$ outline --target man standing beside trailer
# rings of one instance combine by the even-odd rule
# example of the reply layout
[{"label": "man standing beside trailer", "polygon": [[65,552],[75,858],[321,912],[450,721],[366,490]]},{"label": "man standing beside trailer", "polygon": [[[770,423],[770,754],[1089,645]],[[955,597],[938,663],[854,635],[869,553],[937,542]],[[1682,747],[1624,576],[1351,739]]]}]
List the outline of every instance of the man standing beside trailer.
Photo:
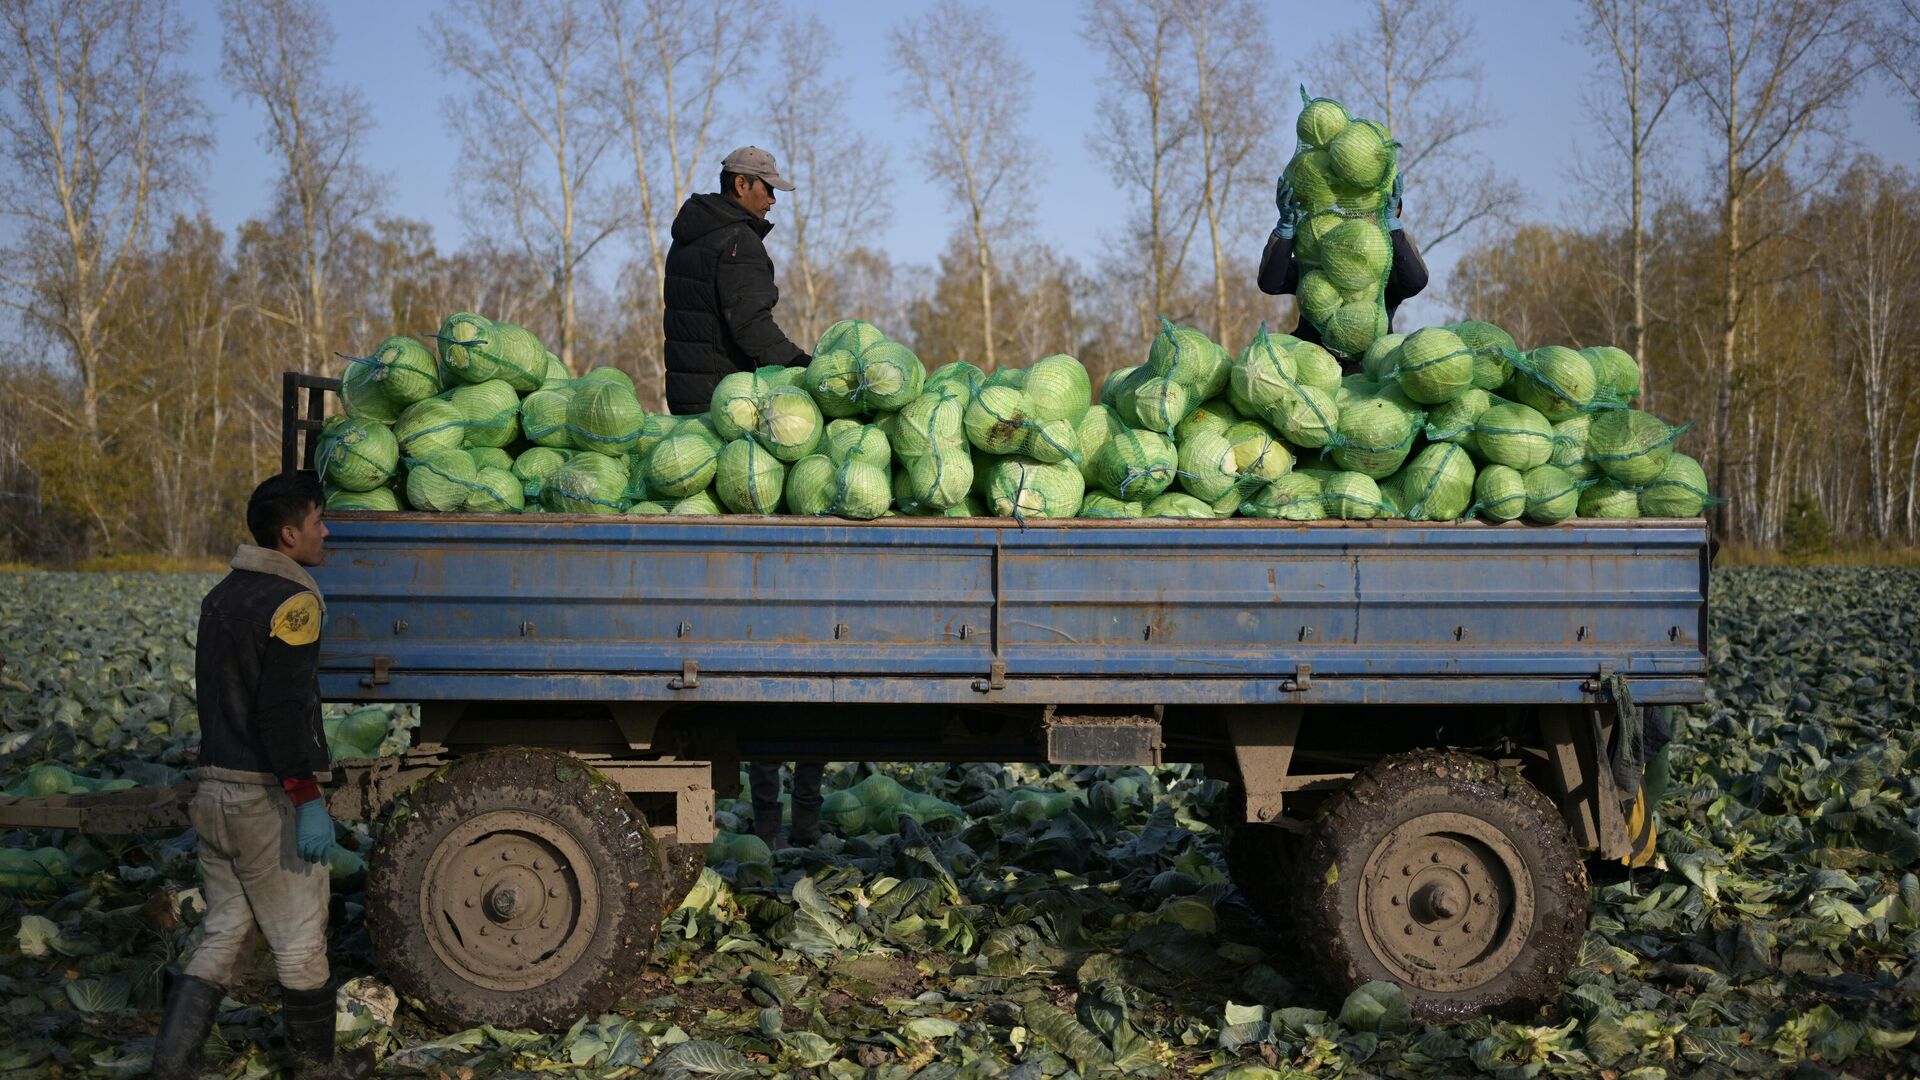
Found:
[{"label": "man standing beside trailer", "polygon": [[326,952],[331,879],[327,862],[336,836],[319,785],[328,767],[316,672],[325,603],[307,568],[321,564],[327,528],[322,519],[323,489],[311,472],[274,475],[255,489],[247,506],[247,524],[256,544],[239,547],[228,575],[203,599],[196,641],[196,673],[202,734],[198,787],[190,805],[206,910],[201,939],[183,973],[171,982],[153,1056],[153,1075],[161,1080],[182,1080],[199,1075],[199,1055],[226,991],[260,931],[273,952],[282,994],[281,1020],[295,1076],[308,1080],[358,1080],[372,1072],[372,1051],[364,1047],[340,1061],[335,1058],[335,999]]}]

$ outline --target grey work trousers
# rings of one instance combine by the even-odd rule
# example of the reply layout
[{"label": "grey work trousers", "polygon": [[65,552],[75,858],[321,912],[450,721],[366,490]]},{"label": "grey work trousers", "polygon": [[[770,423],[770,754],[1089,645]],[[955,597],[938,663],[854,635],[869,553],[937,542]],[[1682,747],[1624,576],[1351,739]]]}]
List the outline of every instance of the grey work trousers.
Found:
[{"label": "grey work trousers", "polygon": [[[781,773],[782,762],[754,762],[749,765],[751,799],[754,809],[756,830],[762,830],[761,814],[768,812],[771,816],[772,827],[777,829],[780,817]],[[821,789],[824,767],[822,762],[802,762],[794,764],[793,802],[796,807],[818,808],[822,800]]]},{"label": "grey work trousers", "polygon": [[240,965],[251,951],[255,930],[264,936],[274,956],[279,984],[291,990],[314,990],[326,985],[330,974],[326,951],[326,933],[331,881],[327,864],[307,862],[296,850],[295,810],[287,794],[278,787],[202,778],[189,807],[189,818],[198,835],[198,856],[207,913],[185,974],[230,987]]}]

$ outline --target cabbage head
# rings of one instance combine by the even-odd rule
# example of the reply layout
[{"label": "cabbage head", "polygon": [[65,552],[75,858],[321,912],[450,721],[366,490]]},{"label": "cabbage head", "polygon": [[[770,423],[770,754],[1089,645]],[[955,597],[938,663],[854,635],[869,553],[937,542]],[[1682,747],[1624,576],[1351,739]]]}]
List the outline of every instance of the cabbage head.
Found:
[{"label": "cabbage head", "polygon": [[1337,425],[1338,438],[1333,445],[1332,458],[1344,470],[1363,474],[1376,480],[1390,476],[1406,460],[1416,433],[1416,421],[1414,416],[1384,396],[1356,401],[1350,407],[1340,410]]},{"label": "cabbage head", "polygon": [[1608,477],[1630,486],[1638,486],[1656,479],[1673,452],[1673,443],[1681,429],[1673,428],[1651,414],[1636,410],[1617,409],[1604,412],[1592,418],[1587,439],[1588,455]]},{"label": "cabbage head", "polygon": [[1167,492],[1147,503],[1143,510],[1144,517],[1153,518],[1210,519],[1217,516],[1209,503],[1190,494],[1178,492]]},{"label": "cabbage head", "polygon": [[1473,502],[1476,471],[1466,450],[1455,443],[1436,443],[1426,447],[1410,461],[1400,475],[1404,514],[1410,521],[1451,521],[1462,517]]},{"label": "cabbage head", "polygon": [[720,501],[733,513],[768,515],[779,512],[786,471],[785,464],[754,440],[742,438],[725,444],[718,457],[715,476],[715,489]]},{"label": "cabbage head", "polygon": [[1321,266],[1329,282],[1343,294],[1371,293],[1377,290],[1391,266],[1392,245],[1386,229],[1379,221],[1366,218],[1352,218],[1341,224],[1325,237],[1321,244]]},{"label": "cabbage head", "polygon": [[1287,474],[1251,493],[1239,508],[1244,516],[1297,521],[1317,520],[1327,516],[1322,499],[1322,481],[1311,474],[1295,472]]},{"label": "cabbage head", "polygon": [[448,400],[436,397],[423,400],[407,407],[400,415],[393,428],[400,454],[405,459],[422,459],[439,451],[460,449],[463,444],[466,419],[464,414]]},{"label": "cabbage head", "polygon": [[1505,402],[1492,405],[1475,422],[1473,443],[1483,458],[1492,463],[1505,465],[1523,473],[1548,462],[1554,451],[1553,430],[1545,417],[1531,407],[1516,403]]},{"label": "cabbage head", "polygon": [[863,424],[851,419],[836,419],[827,426],[825,452],[837,465],[850,459],[885,468],[892,462],[892,452],[888,438],[879,425]]},{"label": "cabbage head", "polygon": [[1078,467],[1069,462],[1045,463],[1026,457],[1015,456],[998,459],[991,467],[987,485],[991,513],[997,517],[1030,518],[1069,518],[1078,515],[1085,492],[1085,484]]},{"label": "cabbage head", "polygon": [[1642,488],[1639,495],[1640,510],[1643,516],[1661,518],[1697,518],[1711,500],[1706,476],[1700,464],[1690,456],[1676,452],[1669,457],[1658,476]]},{"label": "cabbage head", "polygon": [[1325,148],[1349,125],[1351,119],[1346,109],[1339,102],[1326,98],[1314,98],[1304,104],[1296,120],[1296,134],[1300,142],[1312,147]]},{"label": "cabbage head", "polygon": [[1122,519],[1143,517],[1145,503],[1137,501],[1124,501],[1101,491],[1090,491],[1084,497],[1079,517],[1102,519]]},{"label": "cabbage head", "polygon": [[1525,472],[1524,477],[1527,490],[1527,499],[1524,514],[1529,520],[1544,523],[1556,523],[1573,517],[1577,511],[1580,491],[1577,482],[1563,470],[1551,465],[1541,465]]},{"label": "cabbage head", "polygon": [[1174,443],[1155,431],[1124,428],[1114,433],[1093,459],[1090,478],[1106,494],[1121,500],[1146,501],[1164,492],[1174,480],[1178,466],[1178,455]]},{"label": "cabbage head", "polygon": [[1322,483],[1322,503],[1328,516],[1336,519],[1361,520],[1392,516],[1391,509],[1384,501],[1376,480],[1362,473],[1351,471],[1340,471],[1328,476]]},{"label": "cabbage head", "polygon": [[1521,472],[1503,464],[1489,464],[1479,471],[1474,484],[1475,511],[1491,521],[1502,522],[1515,520],[1522,516],[1527,507],[1528,491],[1527,483]]},{"label": "cabbage head", "polygon": [[543,388],[527,395],[520,403],[520,427],[527,440],[541,446],[565,449],[574,445],[566,417],[574,394],[570,387]]},{"label": "cabbage head", "polygon": [[1473,376],[1473,356],[1458,336],[1444,329],[1429,327],[1412,332],[1399,347],[1399,358],[1395,376],[1401,389],[1415,402],[1431,405],[1441,404],[1452,400],[1471,388]]},{"label": "cabbage head", "polygon": [[319,441],[316,463],[319,477],[323,482],[348,491],[365,492],[384,486],[395,474],[399,459],[398,442],[389,426],[370,420],[351,417],[335,417],[328,420]]},{"label": "cabbage head", "polygon": [[[590,380],[584,377],[577,385],[567,413],[568,428],[576,447],[609,456],[622,457],[639,442],[647,415],[638,402],[632,389],[617,379],[606,377]],[[594,371],[617,371],[603,368]]]},{"label": "cabbage head", "polygon": [[1328,348],[1339,355],[1351,357],[1362,356],[1371,343],[1385,333],[1388,325],[1386,308],[1370,298],[1343,303],[1321,327],[1323,339]]},{"label": "cabbage head", "polygon": [[1513,396],[1519,401],[1535,409],[1552,422],[1563,421],[1588,410],[1598,395],[1598,382],[1590,362],[1578,352],[1561,346],[1545,346],[1526,354],[1516,363],[1511,385]]},{"label": "cabbage head", "polygon": [[622,497],[630,482],[626,458],[594,453],[577,453],[548,477],[541,490],[541,503],[547,511],[582,514],[619,514],[626,507]]},{"label": "cabbage head", "polygon": [[440,450],[410,462],[405,484],[408,503],[413,509],[440,512],[452,512],[464,508],[477,483],[477,470],[470,456],[459,450]]},{"label": "cabbage head", "polygon": [[1029,367],[1025,390],[1032,407],[1032,418],[1041,421],[1063,419],[1076,425],[1092,404],[1090,377],[1085,367],[1071,355],[1057,354],[1037,361]]},{"label": "cabbage head", "polygon": [[489,466],[477,469],[474,485],[469,494],[464,509],[469,512],[482,513],[519,513],[525,508],[524,485],[507,469]]},{"label": "cabbage head", "polygon": [[376,511],[395,512],[401,509],[397,495],[390,487],[381,487],[363,492],[355,492],[335,487],[325,491],[324,507],[329,511]]},{"label": "cabbage head", "polygon": [[645,460],[645,482],[649,493],[679,499],[706,489],[716,475],[721,445],[717,439],[700,428],[682,425],[655,447]]},{"label": "cabbage head", "polygon": [[1352,187],[1366,189],[1379,188],[1388,182],[1394,165],[1394,150],[1384,129],[1372,121],[1358,120],[1346,126],[1329,144],[1328,152],[1333,178]]},{"label": "cabbage head", "polygon": [[1625,487],[1615,480],[1602,478],[1580,493],[1577,506],[1578,516],[1582,518],[1631,519],[1640,517],[1638,493],[1633,489]]}]

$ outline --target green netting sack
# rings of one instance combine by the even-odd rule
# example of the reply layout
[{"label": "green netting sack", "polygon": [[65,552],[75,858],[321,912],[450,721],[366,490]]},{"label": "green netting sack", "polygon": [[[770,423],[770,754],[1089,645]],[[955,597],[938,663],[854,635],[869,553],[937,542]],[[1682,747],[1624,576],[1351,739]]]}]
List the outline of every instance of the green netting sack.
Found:
[{"label": "green netting sack", "polygon": [[342,356],[350,365],[343,378],[342,395],[350,400],[356,397],[384,399],[397,409],[435,395],[441,391],[438,368],[433,353],[412,336],[396,335],[383,340],[371,356],[363,357]]},{"label": "green netting sack", "polygon": [[1096,519],[1125,519],[1143,517],[1145,502],[1121,500],[1102,491],[1088,491],[1084,497],[1078,517]]},{"label": "green netting sack", "polygon": [[793,379],[805,373],[798,369],[783,368],[772,371],[763,368],[755,372],[735,372],[723,378],[715,391],[707,416],[719,438],[728,441],[749,436],[784,462],[796,461],[816,450],[825,429],[825,421],[812,395],[783,373],[794,372]]},{"label": "green netting sack", "polygon": [[889,467],[893,459],[890,443],[883,429],[878,424],[865,424],[849,419],[837,419],[827,425],[824,449],[830,459],[837,465],[850,459],[883,468]]},{"label": "green netting sack", "polygon": [[1029,518],[1069,518],[1078,515],[1085,493],[1085,482],[1077,466],[1070,462],[1049,463],[1022,456],[1004,457],[994,462],[988,475],[987,494],[991,515],[998,517],[1009,517],[1019,521]]},{"label": "green netting sack", "polygon": [[1143,366],[1136,370],[1118,397],[1117,412],[1131,426],[1146,430],[1152,430],[1172,437],[1179,424],[1197,403],[1187,386],[1171,378],[1152,374],[1147,367]]},{"label": "green netting sack", "polygon": [[1360,358],[1386,331],[1385,285],[1392,267],[1392,241],[1388,229],[1390,193],[1397,173],[1397,145],[1382,126],[1370,120],[1356,120],[1342,105],[1328,98],[1310,98],[1302,87],[1302,109],[1295,123],[1299,144],[1285,171],[1300,212],[1294,252],[1302,278],[1296,297],[1303,318],[1316,328],[1329,350],[1337,356]]},{"label": "green netting sack", "polygon": [[323,482],[348,491],[365,492],[384,486],[395,474],[399,459],[399,449],[396,437],[388,426],[371,420],[351,417],[333,417],[326,422],[318,446],[316,464],[317,475]]},{"label": "green netting sack", "polygon": [[1452,400],[1438,405],[1427,412],[1424,430],[1425,437],[1431,442],[1449,442],[1472,448],[1476,422],[1494,405],[1494,398],[1486,391],[1471,386]]},{"label": "green netting sack", "polygon": [[974,482],[974,468],[971,455],[964,448],[940,450],[908,459],[905,468],[897,470],[895,478],[896,503],[902,512],[945,511],[963,503]]},{"label": "green netting sack", "polygon": [[1474,504],[1469,513],[1497,522],[1513,521],[1522,516],[1526,510],[1528,495],[1528,486],[1522,473],[1508,466],[1500,464],[1489,464],[1479,471],[1474,484]]},{"label": "green netting sack", "polygon": [[1144,502],[1162,494],[1172,483],[1179,467],[1178,453],[1173,442],[1154,431],[1122,427],[1112,435],[1092,461],[1089,479],[1108,495],[1121,500]]},{"label": "green netting sack", "polygon": [[718,457],[715,481],[715,491],[721,503],[734,513],[768,515],[777,513],[781,502],[786,472],[785,464],[754,440],[743,438],[725,444]]},{"label": "green netting sack", "polygon": [[1638,492],[1609,478],[1602,478],[1580,492],[1577,505],[1577,513],[1580,518],[1633,519],[1640,516]]},{"label": "green netting sack", "polygon": [[1090,484],[1097,483],[1094,479],[1094,467],[1100,453],[1115,436],[1129,429],[1112,409],[1104,405],[1093,405],[1075,427],[1075,436],[1082,454],[1081,469]]},{"label": "green netting sack", "polygon": [[463,441],[466,446],[504,447],[514,442],[519,436],[519,397],[512,385],[500,378],[456,387],[447,394],[451,402],[462,413],[464,421]]},{"label": "green netting sack", "polygon": [[1390,378],[1398,363],[1397,350],[1408,335],[1401,333],[1390,333],[1377,338],[1362,355],[1360,375],[1371,382],[1378,383]]},{"label": "green netting sack", "polygon": [[1564,471],[1551,465],[1541,465],[1527,471],[1524,475],[1527,492],[1524,516],[1533,521],[1544,523],[1556,523],[1574,517],[1577,511],[1581,484]]},{"label": "green netting sack", "polygon": [[1063,418],[1040,420],[1035,416],[1033,403],[1024,390],[1011,385],[988,382],[973,398],[963,416],[963,426],[972,447],[989,454],[1030,456],[1046,462],[1071,461],[1077,468],[1084,460],[1074,426]]},{"label": "green netting sack", "polygon": [[440,360],[447,370],[463,382],[476,383],[497,379],[505,381],[519,394],[537,390],[547,378],[549,354],[535,334],[515,324],[494,321],[470,312],[456,312],[445,319],[436,338],[440,347]]},{"label": "green netting sack", "polygon": [[1222,434],[1201,431],[1192,439],[1178,446],[1178,456],[1181,487],[1188,493],[1210,503],[1232,490],[1241,479],[1232,446]]},{"label": "green netting sack", "polygon": [[1426,405],[1439,405],[1453,400],[1472,387],[1474,372],[1474,354],[1457,335],[1445,329],[1430,327],[1418,330],[1407,336],[1399,346],[1396,366],[1390,375],[1412,401]]},{"label": "green netting sack", "polygon": [[392,488],[382,487],[362,492],[357,492],[335,487],[325,490],[324,505],[328,511],[374,511],[395,512],[401,509],[398,497]]},{"label": "green netting sack", "polygon": [[1707,478],[1701,465],[1691,456],[1675,452],[1666,461],[1659,475],[1639,490],[1639,505],[1642,516],[1658,518],[1692,518],[1700,516],[1705,508],[1717,502],[1709,493]]},{"label": "green netting sack", "polygon": [[1143,509],[1143,516],[1149,518],[1212,519],[1217,516],[1209,502],[1184,492],[1167,492],[1148,502]]},{"label": "green netting sack", "polygon": [[953,361],[941,366],[926,377],[922,389],[922,395],[942,389],[950,391],[958,396],[963,407],[986,381],[985,373],[975,365],[964,361]]},{"label": "green netting sack", "polygon": [[824,333],[801,382],[814,397],[822,413],[829,417],[847,417],[897,410],[920,393],[925,380],[925,366],[906,346],[886,338],[870,325],[853,320],[844,320]]},{"label": "green netting sack", "polygon": [[477,486],[478,471],[469,455],[457,449],[435,451],[421,458],[408,458],[405,486],[406,498],[412,509],[437,512],[450,512],[462,509]]},{"label": "green netting sack", "polygon": [[626,458],[594,453],[577,453],[562,466],[549,475],[541,490],[541,503],[548,511],[583,514],[613,514],[622,512],[626,505],[622,497],[630,482]]},{"label": "green netting sack", "polygon": [[1578,351],[1588,359],[1600,387],[1609,392],[1613,399],[1623,403],[1639,397],[1642,373],[1636,359],[1625,351],[1613,346],[1589,346]]},{"label": "green netting sack", "polygon": [[[1193,408],[1176,428],[1174,438],[1175,443],[1182,442],[1201,430],[1223,434],[1234,424],[1247,418],[1227,399],[1217,398]],[[1085,439],[1083,435],[1082,443],[1085,450]]]},{"label": "green netting sack", "polygon": [[701,427],[682,424],[647,455],[645,465],[645,482],[650,495],[681,499],[707,488],[716,475],[721,447],[720,441]]},{"label": "green netting sack", "polygon": [[546,481],[570,459],[567,452],[551,447],[535,446],[521,453],[514,461],[510,472],[521,482],[524,496],[529,500],[538,499]]},{"label": "green netting sack", "polygon": [[1288,473],[1252,492],[1240,505],[1238,512],[1245,516],[1296,521],[1318,520],[1327,516],[1322,497],[1322,481],[1307,473]]},{"label": "green netting sack", "polygon": [[1376,480],[1390,476],[1405,461],[1425,419],[1383,396],[1356,401],[1348,408],[1340,410],[1335,439],[1330,444],[1332,458],[1343,470],[1360,473]]},{"label": "green netting sack", "polygon": [[1598,465],[1592,460],[1588,446],[1588,438],[1594,415],[1582,414],[1552,425],[1553,451],[1548,463],[1567,471],[1577,482],[1597,479],[1601,474]]},{"label": "green netting sack", "polygon": [[[567,428],[573,443],[578,448],[613,457],[623,457],[640,439],[643,425],[648,418],[621,372],[623,378],[603,377],[578,379],[567,413]],[[601,371],[618,371],[601,367],[589,373],[590,377]]]},{"label": "green netting sack", "polygon": [[543,388],[557,388],[570,386],[572,382],[571,373],[565,363],[552,353],[548,352],[546,358],[546,368],[541,384]]},{"label": "green netting sack", "polygon": [[1321,345],[1296,340],[1287,348],[1294,360],[1297,381],[1304,386],[1317,388],[1330,393],[1337,392],[1344,376],[1338,360]]},{"label": "green netting sack", "polygon": [[718,516],[724,512],[712,491],[703,490],[675,501],[668,512],[676,516],[696,515],[701,516]]},{"label": "green netting sack", "polygon": [[1034,362],[1027,370],[1027,380],[1024,389],[1032,406],[1032,417],[1039,421],[1064,420],[1076,426],[1092,404],[1090,376],[1083,365],[1074,357],[1064,354],[1056,354]]},{"label": "green netting sack", "polygon": [[1583,413],[1619,408],[1623,402],[1608,388],[1602,388],[1588,359],[1572,349],[1561,346],[1545,346],[1526,353],[1515,353],[1510,358],[1514,369],[1507,391],[1508,396],[1537,410],[1551,422],[1563,421]]},{"label": "green netting sack", "polygon": [[384,385],[373,379],[371,370],[358,363],[349,363],[338,392],[346,415],[379,423],[393,424],[406,406],[387,395]]},{"label": "green netting sack", "polygon": [[1328,517],[1346,520],[1367,520],[1395,517],[1395,508],[1385,500],[1376,480],[1363,473],[1352,471],[1338,471],[1322,480],[1322,503]]},{"label": "green netting sack", "polygon": [[493,447],[470,447],[465,450],[473,460],[477,469],[496,468],[505,471],[511,471],[513,459],[504,449]]},{"label": "green netting sack", "polygon": [[1508,382],[1512,372],[1512,356],[1519,350],[1513,337],[1498,326],[1481,321],[1467,321],[1444,328],[1455,334],[1474,355],[1472,385],[1479,389],[1490,391],[1498,390]]},{"label": "green netting sack", "polygon": [[1657,478],[1673,452],[1673,443],[1687,428],[1671,426],[1651,414],[1636,410],[1618,409],[1596,415],[1590,424],[1587,440],[1588,455],[1607,477],[1629,486],[1643,485]]},{"label": "green netting sack", "polygon": [[474,485],[470,490],[464,509],[469,512],[482,513],[519,513],[525,508],[524,484],[507,469],[489,466],[477,469]]},{"label": "green netting sack", "polygon": [[1474,501],[1475,469],[1466,449],[1454,443],[1434,443],[1417,453],[1400,474],[1399,494],[1405,519],[1416,521],[1452,521],[1464,516]]},{"label": "green netting sack", "polygon": [[1102,382],[1098,399],[1098,403],[1118,411],[1121,393],[1128,386],[1128,381],[1138,369],[1138,366],[1116,368],[1109,372]]},{"label": "green netting sack", "polygon": [[888,471],[884,468],[851,458],[838,464],[824,454],[815,454],[796,462],[789,472],[786,487],[787,504],[794,513],[811,516],[832,515],[858,520],[873,520],[886,513],[892,502],[892,482]]},{"label": "green netting sack", "polygon": [[637,387],[630,375],[618,368],[609,366],[598,366],[591,369],[573,382],[576,390],[583,389],[588,386],[605,383],[617,385],[624,388],[630,395],[637,397]]},{"label": "green netting sack", "polygon": [[[1232,359],[1224,350],[1199,330],[1177,325],[1162,315],[1161,328],[1150,343],[1147,360],[1143,366],[1149,375],[1160,377],[1184,389],[1187,402],[1195,404],[1218,395],[1227,386]],[[1173,423],[1156,429],[1171,434]]]},{"label": "green netting sack", "polygon": [[947,380],[937,385],[931,384],[918,396],[893,415],[888,434],[896,452],[904,459],[941,451],[963,450],[968,444],[964,421],[971,392],[954,380]]},{"label": "green netting sack", "polygon": [[437,397],[423,400],[407,407],[392,427],[402,459],[421,459],[440,451],[462,449],[467,417],[451,401]]},{"label": "green netting sack", "polygon": [[1231,426],[1222,434],[1233,450],[1233,458],[1244,489],[1269,483],[1288,473],[1295,464],[1294,454],[1266,425],[1254,420],[1242,420]]},{"label": "green netting sack", "polygon": [[1555,447],[1552,425],[1538,411],[1526,405],[1509,402],[1496,402],[1483,412],[1475,422],[1472,445],[1488,463],[1505,465],[1522,473],[1549,462]]},{"label": "green netting sack", "polygon": [[1242,349],[1230,371],[1229,385],[1231,402],[1237,410],[1259,416],[1279,401],[1283,395],[1297,392],[1302,386],[1295,358],[1284,337],[1269,334],[1263,321],[1252,340]]},{"label": "green netting sack", "polygon": [[541,446],[564,449],[573,448],[574,443],[568,423],[568,411],[575,393],[570,386],[557,386],[545,386],[527,395],[520,403],[520,428],[527,440]]}]

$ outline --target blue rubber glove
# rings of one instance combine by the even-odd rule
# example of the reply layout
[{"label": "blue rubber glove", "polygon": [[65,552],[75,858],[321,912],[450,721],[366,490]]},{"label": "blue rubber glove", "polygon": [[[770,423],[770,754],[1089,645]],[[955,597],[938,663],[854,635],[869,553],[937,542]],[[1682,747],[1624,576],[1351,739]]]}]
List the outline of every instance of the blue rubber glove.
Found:
[{"label": "blue rubber glove", "polygon": [[1272,235],[1282,239],[1292,239],[1295,234],[1298,212],[1290,182],[1283,175],[1276,184],[1276,201],[1279,211],[1279,216]]},{"label": "blue rubber glove", "polygon": [[1388,228],[1390,232],[1401,230],[1403,226],[1400,217],[1402,205],[1401,182],[1401,176],[1396,172],[1391,189],[1390,206]]},{"label": "blue rubber glove", "polygon": [[310,862],[319,863],[327,860],[335,840],[334,825],[326,809],[323,799],[315,799],[299,805],[296,809],[296,849],[299,855]]}]

